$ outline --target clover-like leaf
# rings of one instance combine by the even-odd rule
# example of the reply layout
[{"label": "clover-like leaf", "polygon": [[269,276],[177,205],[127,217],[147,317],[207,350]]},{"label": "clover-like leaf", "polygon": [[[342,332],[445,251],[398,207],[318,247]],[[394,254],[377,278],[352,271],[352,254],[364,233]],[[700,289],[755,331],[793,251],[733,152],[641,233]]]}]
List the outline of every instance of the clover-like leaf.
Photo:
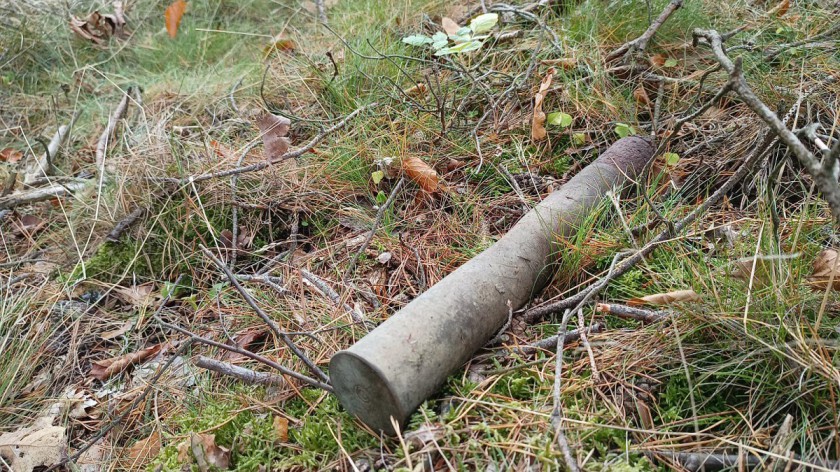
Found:
[{"label": "clover-like leaf", "polygon": [[572,143],[576,146],[583,146],[586,142],[586,135],[583,133],[574,133],[571,138]]},{"label": "clover-like leaf", "polygon": [[378,184],[377,185],[381,182],[384,177],[384,172],[380,170],[378,170],[371,173],[371,179],[373,180],[374,184]]},{"label": "clover-like leaf", "polygon": [[468,41],[449,47],[443,48],[439,50],[435,53],[436,56],[440,56],[457,53],[463,53],[472,51],[482,48],[480,47],[484,44],[480,41]]},{"label": "clover-like leaf", "polygon": [[627,124],[623,123],[617,123],[614,130],[617,135],[621,138],[636,134],[636,130],[631,126]]},{"label": "clover-like leaf", "polygon": [[448,44],[448,39],[446,34],[442,32],[437,32],[431,38],[432,42],[432,46],[436,51],[447,46]]},{"label": "clover-like leaf", "polygon": [[414,46],[421,46],[432,43],[435,41],[427,36],[423,35],[411,35],[403,38],[401,42]]},{"label": "clover-like leaf", "polygon": [[678,61],[673,58],[669,58],[664,62],[663,67],[670,68],[676,67],[678,65]]},{"label": "clover-like leaf", "polygon": [[475,34],[481,34],[489,31],[498,23],[499,15],[495,13],[486,13],[478,16],[471,20],[469,27]]},{"label": "clover-like leaf", "polygon": [[558,126],[562,128],[565,128],[569,126],[573,123],[573,117],[567,113],[561,112],[554,112],[547,115],[547,123],[554,126]]},{"label": "clover-like leaf", "polygon": [[679,154],[670,152],[664,154],[665,161],[667,166],[673,166],[677,165],[680,159],[680,158]]}]

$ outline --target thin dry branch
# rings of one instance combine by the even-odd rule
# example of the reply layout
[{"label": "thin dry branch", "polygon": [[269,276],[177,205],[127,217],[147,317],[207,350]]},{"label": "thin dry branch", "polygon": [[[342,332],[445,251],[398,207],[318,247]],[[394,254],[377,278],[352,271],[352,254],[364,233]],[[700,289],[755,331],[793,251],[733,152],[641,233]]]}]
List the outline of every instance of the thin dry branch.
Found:
[{"label": "thin dry branch", "polygon": [[758,115],[790,150],[813,179],[815,184],[829,205],[836,222],[840,222],[840,186],[833,174],[834,162],[827,158],[824,163],[813,153],[806,146],[764,102],[754,93],[747,83],[742,70],[740,57],[734,61],[729,58],[723,46],[723,37],[715,30],[694,29],[693,34],[695,47],[702,42],[710,47],[716,59],[729,74],[730,78],[728,85],[754,113]]},{"label": "thin dry branch", "polygon": [[72,117],[69,124],[60,126],[52,138],[44,152],[40,157],[29,162],[24,175],[24,184],[30,184],[39,179],[52,175],[52,166],[57,156],[61,146],[66,142],[72,128],[80,113],[78,110]]},{"label": "thin dry branch", "polygon": [[229,281],[243,297],[249,305],[266,324],[276,336],[282,340],[297,357],[301,359],[314,374],[326,383],[329,383],[329,377],[319,368],[299,349],[286,332],[282,331],[275,321],[268,316],[259,306],[250,294],[239,282],[236,277],[225,264],[218,259],[211,251],[202,245],[198,245],[202,251],[219,269],[223,271]]},{"label": "thin dry branch", "polygon": [[657,311],[638,308],[625,305],[617,304],[598,303],[594,309],[598,312],[614,315],[620,318],[637,320],[649,323],[653,323],[661,320],[671,315],[671,312],[665,311]]},{"label": "thin dry branch", "polygon": [[353,256],[350,261],[347,269],[343,278],[345,284],[354,273],[357,262],[360,256],[366,251],[372,240],[384,216],[385,211],[392,205],[397,194],[405,182],[405,178],[403,177],[397,182],[388,198],[383,204],[379,206],[374,223],[365,240],[358,250]]},{"label": "thin dry branch", "polygon": [[249,384],[268,385],[284,385],[287,383],[283,377],[263,372],[259,372],[225,362],[202,356],[198,356],[194,362],[196,366],[235,378]]},{"label": "thin dry branch", "polygon": [[638,52],[640,53],[644,51],[648,43],[658,30],[672,14],[682,6],[684,0],[671,0],[667,6],[662,11],[657,19],[653,21],[646,31],[639,37],[622,45],[606,56],[606,61],[611,62]]},{"label": "thin dry branch", "polygon": [[307,384],[324,390],[331,393],[333,390],[329,384],[323,383],[315,379],[287,368],[272,360],[248,350],[239,347],[235,345],[227,345],[201,336],[188,330],[173,324],[165,322],[157,315],[153,315],[153,319],[159,324],[164,327],[188,336],[192,342],[200,343],[244,356],[273,368],[279,372],[290,377],[297,379]]},{"label": "thin dry branch", "polygon": [[119,120],[121,120],[127,111],[129,100],[134,86],[127,89],[121,101],[109,118],[108,124],[99,139],[96,148],[96,166],[100,174],[104,173],[105,167],[106,152]]},{"label": "thin dry branch", "polygon": [[88,182],[83,180],[72,182],[64,184],[58,184],[42,188],[38,188],[28,191],[17,193],[0,198],[0,210],[13,208],[20,205],[38,202],[74,193],[82,189],[87,186]]}]

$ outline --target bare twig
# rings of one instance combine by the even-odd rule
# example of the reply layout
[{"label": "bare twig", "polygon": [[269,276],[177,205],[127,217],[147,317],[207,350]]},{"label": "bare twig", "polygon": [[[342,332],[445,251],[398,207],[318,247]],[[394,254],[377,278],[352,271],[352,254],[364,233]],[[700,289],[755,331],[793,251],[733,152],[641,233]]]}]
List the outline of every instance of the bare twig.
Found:
[{"label": "bare twig", "polygon": [[580,337],[581,343],[584,347],[587,353],[589,358],[592,376],[592,379],[597,382],[600,380],[600,374],[597,367],[593,350],[588,340],[586,327],[582,308],[577,310],[578,318],[578,330],[580,333]]},{"label": "bare twig", "polygon": [[702,41],[710,47],[716,59],[731,76],[727,86],[734,90],[746,105],[761,118],[797,158],[800,163],[811,176],[815,184],[829,205],[836,222],[840,222],[840,186],[833,176],[833,162],[823,162],[808,149],[774,112],[754,93],[747,83],[743,74],[740,57],[732,61],[724,50],[722,37],[716,30],[695,29],[693,33],[695,47]]},{"label": "bare twig", "polygon": [[285,385],[286,381],[283,377],[267,373],[255,371],[225,362],[202,356],[198,356],[195,362],[196,366],[238,379],[249,384],[272,385]]},{"label": "bare twig", "polygon": [[[556,348],[559,334],[550,337],[542,339],[528,346],[515,349],[514,352],[526,355],[532,354],[538,350],[553,350]],[[565,333],[564,338],[564,344],[573,342],[579,340],[581,335],[581,329],[575,329]],[[598,322],[585,328],[587,334],[592,334],[602,332],[605,327],[603,323]]]},{"label": "bare twig", "polygon": [[332,126],[328,128],[311,139],[307,144],[300,148],[286,153],[270,161],[266,160],[258,163],[217,172],[196,175],[184,178],[156,178],[153,180],[176,183],[180,185],[184,185],[191,182],[196,183],[217,178],[226,177],[245,173],[258,171],[282,161],[299,157],[311,150],[329,135],[342,128],[350,121],[363,111],[377,106],[377,102],[372,104],[360,107]]},{"label": "bare twig", "polygon": [[38,179],[52,174],[52,167],[59,152],[60,148],[67,139],[74,124],[80,113],[78,110],[72,117],[69,124],[60,126],[54,136],[53,136],[41,157],[30,161],[24,175],[24,183],[29,184]]},{"label": "bare twig", "polygon": [[341,307],[350,315],[352,320],[356,323],[364,323],[364,316],[356,310],[351,307],[347,304],[342,302],[340,295],[322,279],[314,274],[302,268],[299,269],[302,276],[333,302],[336,306]]},{"label": "bare twig", "polygon": [[145,214],[147,208],[139,206],[117,223],[114,228],[110,231],[106,237],[106,240],[114,243],[118,242],[123,233]]},{"label": "bare twig", "polygon": [[[553,409],[550,417],[556,440],[568,469],[572,472],[577,472],[580,470],[578,464],[571,451],[566,437],[564,431],[561,392],[563,361],[564,354],[565,336],[556,336],[556,351],[553,394]],[[566,310],[560,324],[559,332],[564,334],[567,330],[568,322],[573,312],[572,310]]]},{"label": "bare twig", "polygon": [[330,378],[319,368],[303,353],[286,333],[280,329],[276,322],[267,315],[259,306],[250,294],[239,282],[236,277],[225,264],[218,259],[212,252],[202,245],[198,245],[202,251],[218,268],[224,272],[230,282],[262,320],[266,323],[275,335],[282,340],[297,357],[301,359],[314,374],[322,380],[328,383]]},{"label": "bare twig", "polygon": [[319,21],[324,24],[328,24],[328,18],[326,12],[326,6],[324,0],[314,0],[316,7]]},{"label": "bare twig", "polygon": [[201,336],[188,330],[173,324],[168,323],[162,320],[157,314],[152,317],[157,323],[166,328],[176,331],[189,337],[192,342],[196,342],[238,354],[244,356],[273,368],[283,374],[301,381],[307,384],[332,393],[332,388],[329,384],[323,383],[317,380],[287,368],[270,359],[235,345],[227,345]]},{"label": "bare twig", "polygon": [[384,216],[385,212],[393,203],[397,194],[400,190],[405,182],[405,178],[403,176],[395,185],[386,201],[378,208],[375,220],[373,225],[365,240],[358,250],[353,256],[350,261],[347,269],[343,278],[344,283],[347,283],[350,277],[354,274],[357,262],[360,256],[366,251],[372,240]]},{"label": "bare twig", "polygon": [[38,188],[28,191],[16,193],[0,198],[0,210],[13,208],[20,205],[38,202],[71,194],[80,190],[87,186],[87,182],[83,180],[62,184],[58,184],[42,188]]},{"label": "bare twig", "polygon": [[105,167],[106,152],[118,123],[123,117],[127,110],[130,97],[134,86],[127,89],[121,101],[109,118],[108,124],[99,139],[96,148],[96,163],[97,169],[100,173],[104,173]]},{"label": "bare twig", "polygon": [[665,311],[658,311],[650,310],[618,304],[597,303],[595,309],[598,312],[609,314],[622,318],[642,321],[647,323],[651,323],[659,321],[671,315],[671,312]]},{"label": "bare twig", "polygon": [[653,21],[645,32],[637,38],[622,45],[607,55],[606,60],[608,62],[614,61],[622,57],[634,54],[636,52],[643,52],[651,38],[655,35],[658,30],[672,14],[682,6],[684,0],[671,0],[667,6],[662,11],[657,19]]}]

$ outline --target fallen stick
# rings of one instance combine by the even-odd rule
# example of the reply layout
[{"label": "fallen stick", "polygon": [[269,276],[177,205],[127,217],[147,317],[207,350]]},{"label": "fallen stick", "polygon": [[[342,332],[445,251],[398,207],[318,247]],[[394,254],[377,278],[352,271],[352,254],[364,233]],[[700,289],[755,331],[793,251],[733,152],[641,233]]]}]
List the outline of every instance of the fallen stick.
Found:
[{"label": "fallen stick", "polygon": [[104,171],[106,152],[107,148],[115,131],[117,124],[123,117],[128,107],[129,100],[133,87],[129,87],[115,110],[109,118],[108,124],[98,140],[96,151],[96,166],[101,175]]},{"label": "fallen stick", "polygon": [[622,57],[635,52],[643,52],[651,38],[655,35],[658,30],[673,13],[682,6],[683,0],[671,0],[656,19],[651,24],[645,32],[637,38],[622,45],[609,54],[606,58],[606,62],[612,62]]},{"label": "fallen stick", "polygon": [[206,357],[202,356],[198,356],[194,363],[198,367],[209,370],[238,379],[246,383],[262,385],[285,385],[287,381],[282,377],[277,375],[256,371]]},{"label": "fallen stick", "polygon": [[[526,355],[532,354],[541,349],[555,351],[559,335],[555,335],[550,337],[542,339],[528,346],[516,349],[515,352]],[[591,325],[582,330],[580,328],[569,331],[567,331],[564,337],[564,343],[570,343],[581,339],[581,333],[593,334],[602,332],[605,326],[603,323],[598,322]]]},{"label": "fallen stick", "polygon": [[20,205],[39,202],[53,198],[67,195],[83,189],[87,185],[87,181],[78,181],[65,184],[58,184],[48,187],[34,189],[30,191],[20,192],[0,198],[0,209],[9,209]]},{"label": "fallen stick", "polygon": [[556,239],[571,236],[604,197],[606,192],[631,181],[653,156],[653,148],[648,140],[638,137],[628,137],[618,141],[595,161],[581,171],[559,190],[550,195],[520,220],[503,238],[436,284],[351,347],[334,355],[330,363],[330,373],[336,394],[344,407],[374,429],[394,434],[393,417],[399,425],[443,383],[450,373],[461,366],[496,334],[508,318],[507,299],[516,307],[521,307],[550,280],[560,246]]},{"label": "fallen stick", "polygon": [[69,132],[79,115],[78,111],[71,119],[70,124],[60,126],[49,143],[43,155],[29,163],[24,174],[24,183],[29,184],[38,179],[51,175],[51,171],[53,163],[58,154],[60,148],[68,138]]},{"label": "fallen stick", "polygon": [[617,304],[597,303],[595,309],[595,311],[613,315],[620,318],[631,319],[651,323],[661,320],[671,315],[669,311],[657,311],[638,308],[625,305]]}]

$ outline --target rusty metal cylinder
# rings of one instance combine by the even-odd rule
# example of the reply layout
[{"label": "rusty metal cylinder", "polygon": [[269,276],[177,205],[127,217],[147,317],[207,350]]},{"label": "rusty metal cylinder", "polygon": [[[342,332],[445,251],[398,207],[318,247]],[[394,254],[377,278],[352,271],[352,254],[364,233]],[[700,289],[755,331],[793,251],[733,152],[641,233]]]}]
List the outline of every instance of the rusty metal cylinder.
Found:
[{"label": "rusty metal cylinder", "polygon": [[418,406],[435,392],[452,372],[460,367],[495,335],[507,321],[509,315],[508,300],[514,308],[521,307],[548,282],[553,273],[559,240],[573,234],[609,190],[623,185],[638,174],[654,153],[648,140],[631,136],[615,143],[601,156],[531,210],[504,236],[489,248],[454,271],[396,313],[349,348],[335,354],[330,361],[330,374],[335,393],[343,407],[373,429],[388,434],[395,434],[395,424],[401,427]]}]

